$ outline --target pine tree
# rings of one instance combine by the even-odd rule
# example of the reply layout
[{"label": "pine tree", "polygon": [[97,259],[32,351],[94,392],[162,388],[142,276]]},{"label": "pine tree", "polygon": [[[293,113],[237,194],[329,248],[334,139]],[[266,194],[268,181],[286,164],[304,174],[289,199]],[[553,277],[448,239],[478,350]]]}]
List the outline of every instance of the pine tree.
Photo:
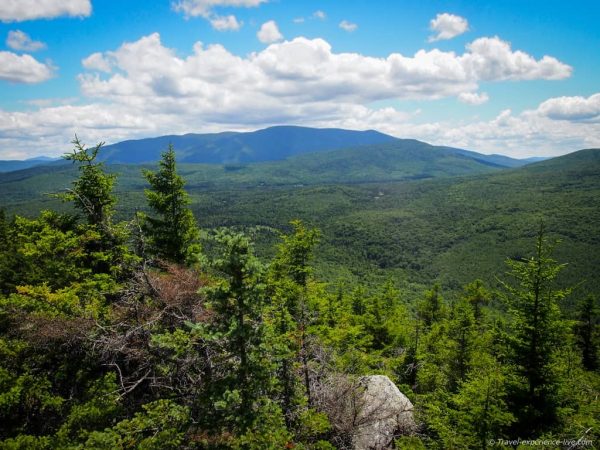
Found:
[{"label": "pine tree", "polygon": [[184,188],[185,183],[182,177],[177,174],[176,167],[175,153],[171,144],[168,149],[163,155],[157,172],[146,170],[142,172],[152,188],[144,190],[149,205],[156,215],[146,217],[144,228],[149,238],[150,253],[161,259],[178,263],[191,263],[198,256],[200,249],[198,242],[199,234],[193,214],[187,206],[189,202],[189,198]]},{"label": "pine tree", "polygon": [[105,172],[102,163],[97,162],[97,156],[104,143],[99,143],[92,149],[87,149],[76,135],[73,141],[74,148],[72,152],[65,154],[63,158],[79,164],[80,177],[73,182],[73,188],[60,197],[67,201],[73,201],[78,209],[82,211],[86,217],[89,224],[99,226],[104,232],[109,232],[111,219],[114,212],[114,206],[116,199],[113,192],[116,176]]},{"label": "pine tree", "polygon": [[271,266],[271,283],[274,288],[280,287],[278,297],[281,302],[280,320],[278,325],[280,336],[296,335],[298,343],[288,340],[288,351],[293,359],[282,361],[281,374],[281,380],[283,387],[283,405],[286,417],[290,415],[294,393],[295,377],[293,373],[293,360],[299,357],[301,363],[304,380],[304,389],[310,406],[311,402],[311,390],[308,365],[307,329],[308,323],[306,299],[308,280],[312,272],[311,261],[314,247],[319,240],[319,232],[315,229],[309,229],[300,220],[290,222],[294,230],[291,234],[282,236],[283,242],[279,245],[277,254]]},{"label": "pine tree", "polygon": [[554,283],[564,264],[559,264],[551,257],[554,245],[548,242],[543,223],[537,236],[534,256],[520,261],[508,260],[507,264],[511,270],[509,274],[514,280],[512,284],[502,282],[505,291],[502,295],[512,321],[508,331],[510,360],[514,369],[514,381],[510,395],[515,415],[519,418],[520,432],[534,434],[550,427],[556,422],[558,380],[554,370],[558,350],[564,341],[565,324],[561,317],[558,303],[568,294],[568,290],[555,288]]},{"label": "pine tree", "polygon": [[588,370],[596,370],[598,367],[598,348],[600,345],[600,309],[597,304],[596,299],[591,295],[587,295],[579,306],[576,326],[575,330],[582,356],[582,360],[584,367]]},{"label": "pine tree", "polygon": [[446,317],[446,308],[440,292],[440,286],[436,283],[431,290],[425,292],[425,296],[417,305],[417,317],[419,321],[421,321],[426,329],[430,328],[435,323]]},{"label": "pine tree", "polygon": [[104,143],[100,142],[93,149],[87,149],[76,135],[73,141],[74,147],[71,153],[64,154],[63,158],[79,165],[79,176],[72,184],[72,188],[67,193],[56,195],[66,201],[74,202],[76,208],[84,214],[87,220],[87,227],[79,227],[78,233],[87,234],[85,250],[89,257],[85,264],[97,273],[110,273],[123,275],[126,270],[128,257],[126,245],[127,235],[125,227],[121,224],[115,225],[112,220],[116,198],[113,192],[116,176],[105,171],[103,163],[97,161],[98,155]]},{"label": "pine tree", "polygon": [[254,413],[253,406],[257,400],[268,392],[270,383],[270,364],[265,354],[268,346],[265,337],[265,329],[262,317],[265,301],[264,267],[254,255],[252,247],[247,237],[243,235],[220,232],[215,239],[223,247],[222,256],[213,263],[214,269],[222,278],[214,285],[205,289],[209,310],[215,315],[209,335],[216,342],[224,343],[229,358],[226,369],[228,376],[221,384],[217,394],[222,397],[217,401],[228,403],[224,406],[238,418],[238,424],[243,430],[251,423]]},{"label": "pine tree", "polygon": [[447,324],[447,330],[449,358],[448,362],[449,368],[449,384],[450,390],[455,391],[460,382],[464,381],[469,370],[471,368],[473,356],[476,349],[477,339],[477,333],[474,309],[471,305],[468,300],[463,298],[458,301],[454,306],[449,320]]}]

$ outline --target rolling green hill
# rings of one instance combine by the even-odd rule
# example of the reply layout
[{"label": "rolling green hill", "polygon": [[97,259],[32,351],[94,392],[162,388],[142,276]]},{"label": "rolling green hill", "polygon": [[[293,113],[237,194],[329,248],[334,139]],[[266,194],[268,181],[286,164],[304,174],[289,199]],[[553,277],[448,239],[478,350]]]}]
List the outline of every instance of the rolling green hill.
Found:
[{"label": "rolling green hill", "polygon": [[[438,280],[446,289],[455,289],[478,277],[493,285],[496,275],[503,273],[505,258],[518,258],[528,254],[541,219],[545,222],[552,236],[561,240],[556,250],[557,259],[568,264],[562,279],[563,284],[573,285],[583,281],[580,291],[598,291],[600,285],[600,204],[600,149],[582,151],[522,168],[472,176],[399,182],[293,187],[259,187],[252,189],[227,189],[208,192],[192,190],[196,215],[204,227],[258,225],[283,229],[292,218],[300,218],[322,229],[324,237],[320,252],[320,271],[330,279],[345,277],[349,279],[386,278],[390,276],[419,288]],[[266,241],[274,237],[262,231],[259,236]]]},{"label": "rolling green hill", "polygon": [[[291,157],[285,160],[246,164],[179,164],[180,171],[187,181],[188,190],[207,190],[237,188],[251,188],[259,186],[289,186],[346,183],[380,182],[422,179],[481,173],[499,170],[503,167],[494,162],[487,162],[480,153],[462,152],[446,147],[438,147],[414,140],[395,140],[389,143],[310,153]],[[67,188],[76,175],[76,168],[63,160],[44,166],[38,166],[23,170],[0,174],[0,203],[12,210],[30,214],[35,212],[49,201],[47,193],[55,193]],[[117,189],[122,193],[142,190],[145,185],[140,169],[153,167],[152,165],[122,164],[110,164],[107,169],[119,174]]]},{"label": "rolling green hill", "polygon": [[[437,280],[446,290],[454,290],[475,278],[481,278],[493,286],[496,275],[503,272],[505,258],[517,258],[527,254],[540,220],[544,220],[553,236],[562,240],[555,256],[567,264],[562,283],[573,284],[585,280],[579,291],[598,291],[600,284],[600,201],[600,149],[584,150],[516,169],[504,169],[446,149],[412,141],[412,146],[396,143],[296,156],[285,161],[242,165],[214,165],[180,164],[180,172],[187,180],[193,209],[202,227],[237,226],[247,229],[258,226],[254,233],[261,250],[277,239],[276,230],[285,229],[291,219],[299,218],[323,230],[323,239],[319,251],[318,270],[326,279],[351,281],[359,279],[377,281],[390,277],[402,282],[409,291],[417,292]],[[57,200],[43,196],[44,192],[56,192],[68,186],[76,172],[71,165],[57,165],[50,167],[39,167],[0,175],[0,203],[13,212],[32,215],[44,207],[57,207]],[[117,165],[109,167],[120,174],[118,185],[121,217],[125,218],[145,204],[140,166]]]}]

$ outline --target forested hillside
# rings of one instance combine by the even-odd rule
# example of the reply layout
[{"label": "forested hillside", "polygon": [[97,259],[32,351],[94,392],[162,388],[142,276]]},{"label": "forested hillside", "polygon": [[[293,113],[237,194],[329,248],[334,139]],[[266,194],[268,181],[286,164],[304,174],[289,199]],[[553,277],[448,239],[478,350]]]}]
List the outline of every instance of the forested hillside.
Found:
[{"label": "forested hillside", "polygon": [[[123,181],[98,160],[102,146],[87,149],[76,139],[74,150],[66,156],[76,171],[58,200],[65,202],[61,211],[34,212],[42,203],[31,204],[28,216],[11,214],[44,185],[56,193],[56,169],[35,168],[11,174],[2,181],[4,199],[34,172],[38,184],[0,213],[0,449],[205,449],[354,448],[363,427],[376,419],[361,416],[364,375],[386,374],[414,404],[415,428],[397,429],[388,444],[401,448],[492,448],[512,439],[545,439],[558,448],[598,440],[600,375],[598,371],[599,323],[597,263],[598,236],[599,150],[588,150],[515,170],[465,177],[346,185],[225,187],[201,189],[177,166],[173,149],[164,152],[159,164]],[[253,238],[259,238],[261,259],[255,255]]]},{"label": "forested hillside", "polygon": [[[598,228],[600,221],[600,151],[592,149],[510,170],[478,162],[474,158],[457,155],[455,151],[412,141],[412,146],[390,144],[307,154],[278,162],[232,166],[180,164],[180,173],[185,176],[194,214],[204,230],[227,225],[254,232],[259,257],[272,258],[278,232],[289,230],[289,221],[298,218],[320,229],[323,235],[315,261],[319,275],[328,281],[350,283],[358,281],[377,284],[389,278],[395,279],[415,294],[438,281],[444,290],[457,291],[474,277],[481,278],[493,287],[507,257],[521,257],[527,250],[538,223],[543,220],[554,237],[562,240],[556,255],[567,263],[561,282],[565,286],[577,284],[582,293],[594,291],[599,286],[600,247]],[[71,207],[48,194],[65,190],[78,173],[72,165],[55,163],[51,165],[0,175],[0,203],[10,212],[32,217],[45,208],[69,212]],[[106,170],[118,175],[115,187],[120,199],[116,209],[117,218],[126,218],[145,207],[143,191],[145,183],[138,165],[107,165]]]}]

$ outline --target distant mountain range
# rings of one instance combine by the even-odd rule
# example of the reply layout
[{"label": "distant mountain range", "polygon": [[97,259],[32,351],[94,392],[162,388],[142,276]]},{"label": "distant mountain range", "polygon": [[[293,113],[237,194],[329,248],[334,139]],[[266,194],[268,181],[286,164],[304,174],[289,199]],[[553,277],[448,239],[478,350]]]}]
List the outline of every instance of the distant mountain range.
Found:
[{"label": "distant mountain range", "polygon": [[25,160],[0,160],[0,172],[7,172],[21,170],[41,165],[45,165],[58,159],[44,156],[37,157]]},{"label": "distant mountain range", "polygon": [[349,147],[387,143],[395,140],[395,138],[376,131],[356,131],[337,129],[320,129],[290,126],[276,126],[252,132],[228,132],[212,134],[188,134],[180,136],[172,135],[153,138],[126,141],[106,146],[101,153],[101,158],[110,163],[145,163],[158,161],[162,153],[172,144],[177,153],[179,163],[236,164],[282,160],[294,155]]},{"label": "distant mountain range", "polygon": [[[285,160],[302,154],[312,154],[350,148],[355,149],[368,146],[372,149],[387,145],[386,150],[393,152],[385,155],[393,158],[396,151],[401,153],[405,149],[421,149],[427,154],[410,153],[418,159],[426,159],[430,157],[427,153],[433,150],[459,158],[463,157],[484,165],[498,167],[518,167],[533,161],[516,159],[500,155],[485,155],[461,149],[431,146],[422,142],[410,139],[399,139],[373,130],[357,131],[331,128],[322,129],[292,126],[276,126],[252,132],[229,132],[206,134],[171,135],[135,140],[129,140],[105,146],[99,155],[100,159],[110,164],[132,164],[153,163],[159,160],[162,152],[166,150],[171,143],[175,149],[180,163],[228,164],[233,165]],[[48,163],[53,159],[42,157],[23,161],[0,161],[0,172],[5,172],[24,169]]]}]

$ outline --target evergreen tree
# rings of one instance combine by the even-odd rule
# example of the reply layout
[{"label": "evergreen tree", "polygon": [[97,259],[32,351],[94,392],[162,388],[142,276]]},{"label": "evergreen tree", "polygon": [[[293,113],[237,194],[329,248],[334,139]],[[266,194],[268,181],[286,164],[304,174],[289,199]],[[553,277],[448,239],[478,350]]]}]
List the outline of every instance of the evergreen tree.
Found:
[{"label": "evergreen tree", "polygon": [[76,135],[73,141],[74,148],[72,152],[65,154],[63,158],[79,164],[80,177],[73,182],[73,188],[61,197],[68,201],[73,201],[76,207],[82,211],[86,217],[89,224],[98,226],[104,231],[108,231],[114,210],[113,208],[116,201],[113,192],[116,176],[105,172],[102,163],[97,162],[97,156],[104,143],[99,143],[92,149],[87,149]]},{"label": "evergreen tree", "polygon": [[71,153],[64,154],[64,158],[78,164],[79,176],[73,183],[73,188],[66,193],[57,196],[64,200],[74,202],[76,208],[84,214],[87,220],[87,227],[82,226],[78,228],[77,233],[81,235],[87,235],[85,252],[88,256],[85,265],[98,273],[106,273],[119,274],[119,278],[123,277],[129,266],[131,259],[126,246],[127,232],[124,224],[113,224],[114,206],[116,202],[116,198],[113,192],[116,176],[105,171],[103,163],[96,161],[104,142],[99,143],[92,149],[87,149],[76,135],[73,141],[74,147]]},{"label": "evergreen tree", "polygon": [[578,310],[577,321],[575,330],[582,356],[582,360],[584,367],[588,370],[596,370],[598,367],[598,348],[600,344],[600,310],[593,295],[587,295],[580,304]]},{"label": "evergreen tree", "polygon": [[448,322],[447,327],[449,358],[448,362],[449,368],[449,389],[456,392],[459,383],[465,380],[466,376],[472,365],[473,358],[476,348],[478,332],[477,334],[475,317],[473,308],[467,299],[461,299],[455,304]]},{"label": "evergreen tree", "polygon": [[221,256],[212,265],[221,278],[216,283],[204,290],[207,297],[207,306],[215,316],[212,321],[208,336],[212,341],[224,343],[229,358],[224,371],[229,374],[216,389],[217,403],[228,409],[228,413],[237,418],[238,426],[244,429],[252,422],[255,402],[269,391],[271,383],[270,372],[271,366],[265,353],[268,347],[262,315],[265,301],[264,267],[254,255],[252,247],[247,237],[241,234],[231,234],[227,232],[220,232],[216,238],[223,250]]},{"label": "evergreen tree", "polygon": [[503,369],[495,360],[485,353],[478,354],[476,366],[465,381],[461,384],[459,392],[453,396],[452,402],[454,406],[457,420],[454,428],[463,438],[462,440],[466,448],[477,448],[486,449],[494,446],[490,444],[490,439],[497,439],[504,436],[504,430],[514,421],[514,417],[508,410],[506,403],[506,377]]},{"label": "evergreen tree", "polygon": [[478,279],[469,284],[464,287],[464,298],[472,305],[473,309],[474,317],[477,322],[481,322],[483,314],[483,308],[489,304],[491,300],[491,295],[485,288],[482,281]]},{"label": "evergreen tree", "polygon": [[292,221],[293,233],[281,237],[283,241],[278,247],[278,252],[271,266],[271,285],[275,288],[279,287],[280,308],[279,332],[281,336],[292,336],[296,338],[288,341],[288,352],[294,358],[290,360],[286,359],[282,360],[281,375],[283,387],[283,401],[287,418],[291,412],[295,380],[292,366],[294,359],[300,358],[304,380],[304,386],[309,405],[311,404],[311,393],[308,364],[307,331],[308,322],[307,311],[307,288],[308,280],[312,270],[310,263],[314,248],[319,238],[319,232],[315,229],[309,229],[300,221]]},{"label": "evergreen tree", "polygon": [[191,211],[187,206],[189,202],[189,198],[184,188],[185,183],[182,177],[177,174],[174,148],[170,144],[168,150],[162,154],[162,158],[157,172],[146,170],[142,172],[152,188],[144,190],[149,205],[156,215],[147,217],[145,221],[145,230],[149,238],[150,252],[158,258],[177,263],[192,263],[197,256],[200,250],[198,242],[199,234],[195,220]]},{"label": "evergreen tree", "polygon": [[430,328],[433,324],[443,319],[446,315],[446,308],[440,292],[440,288],[439,284],[435,284],[432,289],[426,292],[424,297],[417,305],[417,319],[423,324],[426,329]]},{"label": "evergreen tree", "polygon": [[559,264],[551,257],[554,245],[548,242],[543,223],[537,236],[534,256],[520,261],[508,260],[507,264],[511,270],[509,274],[514,283],[501,282],[505,290],[502,295],[512,322],[508,331],[509,359],[514,368],[514,379],[510,394],[510,399],[521,428],[519,432],[533,435],[555,424],[558,404],[557,389],[559,382],[554,366],[557,360],[557,352],[564,340],[566,326],[562,320],[558,304],[570,291],[554,287],[554,283],[564,264]]}]

